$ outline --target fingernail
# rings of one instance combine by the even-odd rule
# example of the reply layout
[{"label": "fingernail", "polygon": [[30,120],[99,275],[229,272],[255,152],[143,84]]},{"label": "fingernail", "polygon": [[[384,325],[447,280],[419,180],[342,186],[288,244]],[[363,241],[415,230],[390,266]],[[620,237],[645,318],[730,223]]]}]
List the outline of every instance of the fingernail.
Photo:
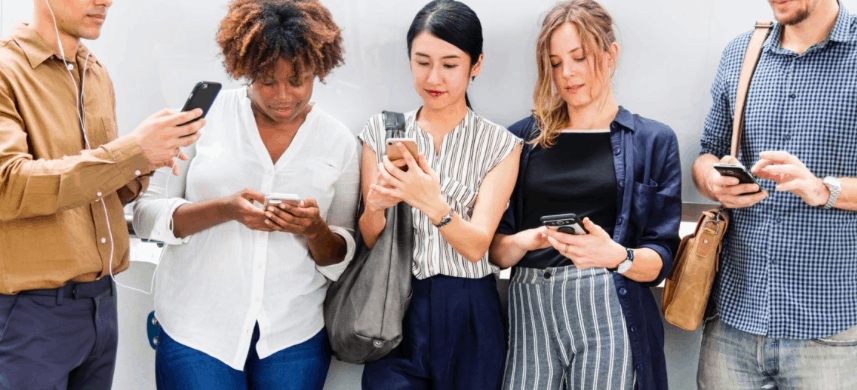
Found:
[{"label": "fingernail", "polygon": [[272,214],[270,212],[267,212],[265,213],[267,217],[270,217],[268,218],[272,217]]}]

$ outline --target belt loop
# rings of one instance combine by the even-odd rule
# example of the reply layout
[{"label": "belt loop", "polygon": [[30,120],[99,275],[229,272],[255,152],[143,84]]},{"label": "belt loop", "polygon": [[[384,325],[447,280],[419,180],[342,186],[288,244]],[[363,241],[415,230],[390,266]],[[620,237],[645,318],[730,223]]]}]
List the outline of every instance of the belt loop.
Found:
[{"label": "belt loop", "polygon": [[63,287],[61,287],[56,289],[57,293],[56,302],[56,306],[60,306],[62,305],[63,297],[64,294]]}]

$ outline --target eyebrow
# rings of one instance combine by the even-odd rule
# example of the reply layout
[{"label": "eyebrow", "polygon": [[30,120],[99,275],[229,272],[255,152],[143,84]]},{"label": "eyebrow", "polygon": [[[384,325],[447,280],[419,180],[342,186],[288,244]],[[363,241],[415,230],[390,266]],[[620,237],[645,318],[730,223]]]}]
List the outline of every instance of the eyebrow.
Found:
[{"label": "eyebrow", "polygon": [[[442,59],[455,59],[462,58],[458,55],[448,55],[446,56],[440,58]],[[417,56],[425,57],[430,58],[430,56],[426,54],[418,52],[413,53]]]},{"label": "eyebrow", "polygon": [[[582,47],[578,47],[569,51],[568,52],[568,53],[572,53],[579,50],[582,50]],[[553,57],[558,56],[557,54],[550,54],[549,57]]]}]

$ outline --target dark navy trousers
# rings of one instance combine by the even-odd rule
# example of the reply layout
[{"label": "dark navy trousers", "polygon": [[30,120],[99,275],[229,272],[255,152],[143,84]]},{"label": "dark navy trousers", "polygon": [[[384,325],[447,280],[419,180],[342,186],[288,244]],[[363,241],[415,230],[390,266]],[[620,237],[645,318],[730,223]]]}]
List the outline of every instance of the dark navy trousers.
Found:
[{"label": "dark navy trousers", "polygon": [[363,388],[372,390],[467,389],[491,390],[500,388],[506,351],[506,340],[499,297],[494,276],[490,276],[479,279],[470,279],[442,276],[436,276],[423,280],[413,279],[413,297],[403,323],[403,339],[400,345],[384,358],[365,365],[362,381]]},{"label": "dark navy trousers", "polygon": [[21,294],[17,295],[0,295],[0,389],[64,390],[69,389],[110,389],[113,380],[118,338],[115,286],[94,297],[71,297]]}]

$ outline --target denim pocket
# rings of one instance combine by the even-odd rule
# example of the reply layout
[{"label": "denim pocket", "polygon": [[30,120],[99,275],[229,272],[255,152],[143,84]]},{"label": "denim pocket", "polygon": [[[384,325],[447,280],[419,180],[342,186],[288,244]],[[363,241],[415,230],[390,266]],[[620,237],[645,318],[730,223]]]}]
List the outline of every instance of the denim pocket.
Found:
[{"label": "denim pocket", "polygon": [[812,341],[823,345],[832,346],[857,346],[857,326],[856,326],[849,329],[834,335],[826,337],[814,339]]}]

